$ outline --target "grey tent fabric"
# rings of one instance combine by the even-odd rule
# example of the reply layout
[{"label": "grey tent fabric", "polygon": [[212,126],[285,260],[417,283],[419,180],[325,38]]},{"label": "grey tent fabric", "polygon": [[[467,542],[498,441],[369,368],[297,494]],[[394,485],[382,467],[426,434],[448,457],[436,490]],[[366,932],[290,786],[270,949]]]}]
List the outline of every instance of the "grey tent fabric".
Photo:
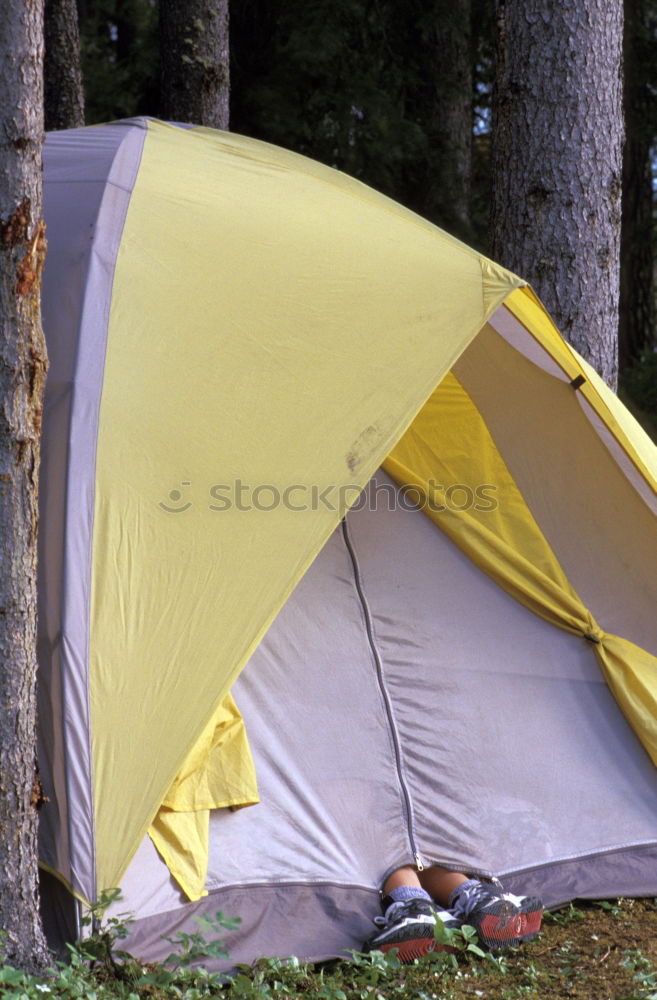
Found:
[{"label": "grey tent fabric", "polygon": [[[80,611],[89,604],[97,422],[114,267],[132,186],[136,177],[145,132],[120,123],[96,128],[93,146],[84,140],[85,129],[51,136],[44,150],[44,210],[48,227],[48,265],[44,270],[42,301],[49,356],[49,371],[45,393],[40,483],[39,582],[38,602],[40,681],[39,686],[40,758],[42,770],[48,776],[50,805],[42,814],[40,829],[41,859],[91,899],[97,890],[83,875],[94,870],[93,802],[90,775],[88,684],[74,685],[73,677],[86,677],[88,616]],[[75,170],[71,171],[71,150],[79,149]],[[94,336],[78,337],[83,324]],[[78,670],[65,669],[70,660],[78,663]],[[64,566],[76,569],[65,574]]]}]

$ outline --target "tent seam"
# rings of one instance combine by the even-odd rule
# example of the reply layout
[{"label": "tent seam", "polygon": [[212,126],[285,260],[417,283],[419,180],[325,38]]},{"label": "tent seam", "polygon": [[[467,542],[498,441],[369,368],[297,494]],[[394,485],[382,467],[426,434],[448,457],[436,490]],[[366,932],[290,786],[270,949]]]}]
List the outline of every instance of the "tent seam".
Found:
[{"label": "tent seam", "polygon": [[621,853],[628,853],[638,848],[646,848],[657,847],[657,838],[651,840],[622,843],[608,848],[601,848],[591,851],[585,851],[568,855],[562,855],[554,857],[542,862],[531,863],[519,868],[505,869],[500,872],[502,877],[515,874],[546,869],[554,865],[559,865],[584,859],[593,859]]}]

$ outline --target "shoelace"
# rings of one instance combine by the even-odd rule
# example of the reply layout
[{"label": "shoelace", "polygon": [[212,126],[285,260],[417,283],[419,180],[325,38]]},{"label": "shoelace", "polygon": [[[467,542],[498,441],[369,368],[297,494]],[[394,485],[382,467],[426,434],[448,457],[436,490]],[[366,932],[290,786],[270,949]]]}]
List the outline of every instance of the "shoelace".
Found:
[{"label": "shoelace", "polygon": [[404,902],[393,902],[388,908],[384,916],[376,916],[372,919],[376,926],[383,927],[391,923],[399,911],[404,908]]},{"label": "shoelace", "polygon": [[497,898],[505,898],[500,884],[495,885],[496,892],[494,894],[481,883],[476,883],[469,886],[465,886],[458,895],[455,901],[454,912],[463,917],[468,917],[477,905],[493,902]]},{"label": "shoelace", "polygon": [[400,911],[406,910],[410,910],[409,903],[412,900],[404,900],[406,901],[394,902],[388,907],[384,916],[376,916],[372,919],[375,925],[381,927],[385,927],[394,920]]}]

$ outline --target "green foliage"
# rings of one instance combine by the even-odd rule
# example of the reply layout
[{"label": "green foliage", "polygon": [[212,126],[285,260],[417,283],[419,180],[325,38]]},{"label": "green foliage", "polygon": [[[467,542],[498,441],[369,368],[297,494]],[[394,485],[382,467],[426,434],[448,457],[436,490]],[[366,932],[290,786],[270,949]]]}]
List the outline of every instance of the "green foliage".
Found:
[{"label": "green foliage", "polygon": [[[218,936],[225,930],[232,931],[237,930],[241,922],[241,918],[227,918],[220,910],[213,916],[197,916],[195,919],[200,931],[189,934],[180,931],[172,937],[166,939],[173,947],[173,951],[165,960],[164,964],[170,965],[174,968],[188,968],[195,962],[208,957],[225,959],[229,958],[229,953],[225,946],[224,941]],[[206,934],[218,935],[211,939],[206,938]]]},{"label": "green foliage", "polygon": [[646,991],[650,991],[650,996],[655,998],[657,989],[657,971],[652,961],[644,954],[642,949],[624,949],[621,965],[633,973],[632,977],[644,997]]},{"label": "green foliage", "polygon": [[[130,921],[104,916],[108,901],[119,899],[114,892],[101,899],[91,915],[94,932],[70,951],[69,962],[56,964],[40,976],[30,976],[14,968],[0,965],[0,996],[13,1000],[43,1000],[50,997],[71,1000],[211,1000],[276,1000],[276,996],[328,1000],[471,1000],[476,997],[504,1000],[563,1000],[589,1000],[594,995],[616,1000],[657,1000],[656,971],[657,910],[654,900],[623,900],[587,905],[584,910],[568,909],[555,916],[571,918],[566,936],[563,924],[549,916],[539,941],[493,956],[482,951],[470,926],[452,932],[439,923],[435,931],[438,950],[409,965],[402,964],[395,953],[352,954],[350,961],[332,961],[313,966],[293,958],[260,959],[251,966],[239,965],[232,978],[206,972],[202,963],[209,956],[225,957],[224,932],[234,930],[238,923],[219,914],[199,923],[199,933],[173,935],[172,952],[165,964],[141,964],[121,949]],[[114,961],[106,961],[109,943]]]},{"label": "green foliage", "polygon": [[104,920],[105,911],[122,897],[119,888],[103,891],[81,921],[83,927],[93,927],[92,933],[76,946],[68,946],[75,958],[87,962],[91,969],[100,964],[110,975],[121,976],[121,963],[132,962],[132,955],[117,947],[117,943],[124,940],[128,936],[130,919],[127,914],[120,914]]},{"label": "green foliage", "polygon": [[83,926],[93,928],[90,934],[76,944],[68,946],[68,962],[58,961],[41,975],[32,975],[7,965],[0,969],[0,996],[5,1000],[46,1000],[51,997],[77,1000],[139,1000],[146,997],[168,997],[183,1000],[201,1000],[217,995],[229,978],[224,975],[208,972],[202,964],[205,959],[228,958],[229,953],[221,936],[222,932],[236,930],[240,923],[239,918],[227,918],[220,911],[214,916],[196,917],[200,931],[192,933],[179,932],[168,940],[174,949],[162,964],[143,965],[119,945],[128,937],[131,919],[124,914],[104,917],[108,907],[120,899],[120,890],[114,889],[103,893],[83,919]]},{"label": "green foliage", "polygon": [[[473,0],[471,21],[465,5],[446,0],[411,0],[401,5],[391,0],[248,0],[231,8],[231,127],[312,157],[351,174],[465,238],[471,238],[483,245],[487,221],[489,144],[487,140],[492,74],[492,6],[484,0]],[[443,101],[450,76],[443,70],[453,58],[449,38],[472,36],[460,86],[474,94],[472,115],[478,137],[474,148],[473,195],[478,233],[457,231],[449,195],[453,181],[445,148],[452,140],[446,133]]]},{"label": "green foliage", "polygon": [[595,901],[593,905],[594,905],[608,912],[615,917],[620,917],[622,910],[624,899],[620,898],[613,902],[606,900]]},{"label": "green foliage", "polygon": [[584,919],[585,915],[583,911],[579,909],[571,902],[567,908],[552,912],[545,912],[543,918],[544,922],[557,924],[563,927],[567,927],[573,923]]}]

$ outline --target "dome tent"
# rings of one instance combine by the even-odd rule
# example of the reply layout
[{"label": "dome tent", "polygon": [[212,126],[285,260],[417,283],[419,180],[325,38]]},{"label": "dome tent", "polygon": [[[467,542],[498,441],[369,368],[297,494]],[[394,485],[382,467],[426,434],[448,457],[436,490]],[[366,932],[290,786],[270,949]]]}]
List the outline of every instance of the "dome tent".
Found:
[{"label": "dome tent", "polygon": [[243,920],[227,943],[236,962],[264,953],[320,958],[357,946],[369,930],[382,877],[403,862],[438,863],[500,876],[556,902],[579,896],[657,894],[657,817],[655,449],[617,400],[565,342],[525,283],[403,208],[335,170],[239,135],[136,120],[50,135],[45,150],[45,207],[50,248],[44,277],[44,323],[51,362],[44,419],[40,570],[40,761],[49,805],[41,814],[42,864],[83,903],[118,885],[135,920],[129,946],[144,958],[162,957],[170,933],[191,927],[193,914],[222,910]]}]

